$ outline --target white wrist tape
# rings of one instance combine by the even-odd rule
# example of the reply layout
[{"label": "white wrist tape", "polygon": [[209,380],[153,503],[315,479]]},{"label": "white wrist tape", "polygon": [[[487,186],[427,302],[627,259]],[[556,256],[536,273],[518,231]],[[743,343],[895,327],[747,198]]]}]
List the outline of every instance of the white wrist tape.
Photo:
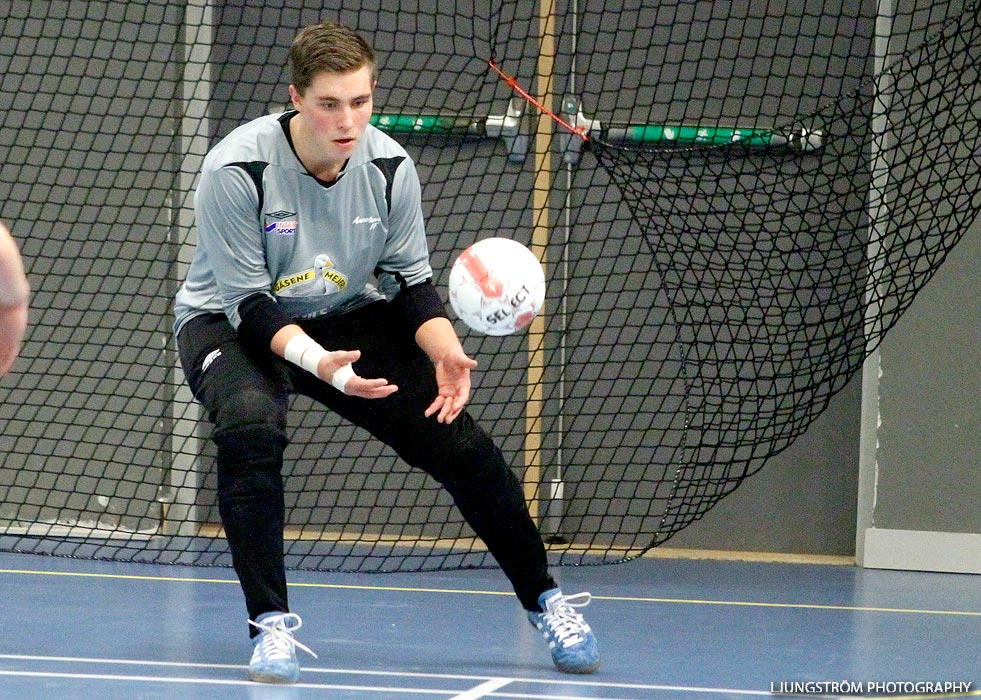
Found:
[{"label": "white wrist tape", "polygon": [[352,366],[349,362],[348,364],[341,366],[333,375],[331,379],[331,385],[343,393],[346,393],[345,388],[347,383],[352,377],[356,376]]},{"label": "white wrist tape", "polygon": [[307,335],[296,335],[288,341],[284,349],[284,358],[294,364],[315,375],[319,376],[317,370],[320,360],[330,353]]}]

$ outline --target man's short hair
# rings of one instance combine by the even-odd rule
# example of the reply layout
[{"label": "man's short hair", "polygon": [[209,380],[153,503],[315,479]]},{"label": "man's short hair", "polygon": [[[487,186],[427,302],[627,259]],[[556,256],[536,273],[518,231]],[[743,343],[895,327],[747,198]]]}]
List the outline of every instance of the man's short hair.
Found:
[{"label": "man's short hair", "polygon": [[375,77],[375,57],[371,46],[354,30],[344,25],[333,22],[326,22],[306,27],[300,31],[292,43],[290,51],[290,63],[292,70],[291,82],[301,95],[308,89],[317,75],[323,72],[345,73],[357,70],[365,66],[370,66],[373,81]]}]

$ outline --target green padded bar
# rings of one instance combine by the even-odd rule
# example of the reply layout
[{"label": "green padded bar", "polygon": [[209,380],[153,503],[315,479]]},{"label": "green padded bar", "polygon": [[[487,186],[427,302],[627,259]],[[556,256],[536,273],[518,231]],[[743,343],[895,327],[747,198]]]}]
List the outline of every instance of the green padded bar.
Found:
[{"label": "green padded bar", "polygon": [[765,129],[733,127],[673,125],[629,125],[606,128],[602,136],[610,141],[668,145],[702,145],[713,146],[736,145],[764,148],[772,147],[791,148],[801,150],[815,150],[823,146],[823,136],[821,132],[799,130],[783,133]]},{"label": "green padded bar", "polygon": [[405,134],[428,134],[450,136],[485,136],[486,132],[482,121],[467,117],[434,115],[390,114],[373,114],[370,123],[374,126],[388,133]]}]

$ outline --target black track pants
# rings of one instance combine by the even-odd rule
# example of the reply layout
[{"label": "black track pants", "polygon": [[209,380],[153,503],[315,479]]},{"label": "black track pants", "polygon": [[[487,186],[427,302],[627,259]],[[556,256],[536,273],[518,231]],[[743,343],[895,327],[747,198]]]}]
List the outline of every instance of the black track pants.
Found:
[{"label": "black track pants", "polygon": [[178,339],[181,361],[194,396],[204,405],[214,426],[213,438],[217,448],[217,486],[219,509],[237,575],[242,585],[250,620],[267,611],[288,611],[283,535],[285,521],[282,474],[283,452],[287,444],[287,410],[290,393],[307,395],[392,447],[410,466],[424,470],[444,486],[473,530],[482,539],[507,576],[524,608],[536,611],[538,594],[556,585],[548,570],[544,545],[526,507],[520,483],[495,444],[466,411],[448,426],[422,414],[438,393],[432,363],[389,315],[387,304],[380,302],[332,320],[303,322],[304,329],[328,350],[360,350],[362,354],[354,369],[361,377],[383,377],[400,387],[391,397],[372,400],[346,396],[312,375],[268,353],[260,358],[245,351],[224,315],[200,316],[183,326]]}]

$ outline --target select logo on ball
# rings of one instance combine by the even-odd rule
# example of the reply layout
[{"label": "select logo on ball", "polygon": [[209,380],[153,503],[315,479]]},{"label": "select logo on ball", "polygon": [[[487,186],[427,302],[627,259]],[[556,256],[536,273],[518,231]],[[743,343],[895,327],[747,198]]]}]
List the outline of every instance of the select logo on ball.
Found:
[{"label": "select logo on ball", "polygon": [[454,312],[470,328],[483,334],[500,336],[514,333],[527,327],[543,307],[545,295],[544,270],[536,257],[528,248],[514,240],[503,238],[488,238],[475,243],[460,254],[451,268],[449,283],[449,299]]}]

